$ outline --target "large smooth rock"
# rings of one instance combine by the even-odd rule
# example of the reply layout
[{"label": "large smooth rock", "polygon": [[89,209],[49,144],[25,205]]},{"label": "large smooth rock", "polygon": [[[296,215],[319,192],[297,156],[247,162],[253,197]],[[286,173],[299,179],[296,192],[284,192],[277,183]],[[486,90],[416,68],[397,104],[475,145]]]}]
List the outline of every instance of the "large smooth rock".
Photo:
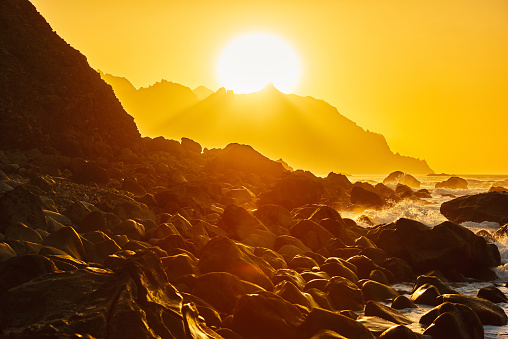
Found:
[{"label": "large smooth rock", "polygon": [[[268,290],[273,290],[273,285],[266,273],[270,274],[273,273],[273,269],[263,260],[250,253],[243,247],[238,245],[227,237],[215,237],[206,244],[202,249],[200,253],[200,258],[198,268],[202,273],[215,272],[228,272],[237,276],[242,280],[249,281],[262,287]],[[264,272],[263,269],[268,270],[271,268],[271,272]],[[265,265],[258,265],[259,263],[263,264],[263,261]]]},{"label": "large smooth rock", "polygon": [[352,204],[367,208],[380,209],[387,205],[386,199],[382,196],[374,192],[370,191],[358,186],[354,186],[351,192],[351,196],[350,200]]},{"label": "large smooth rock", "polygon": [[435,186],[436,189],[442,188],[453,189],[466,189],[468,188],[468,184],[467,180],[464,179],[459,177],[450,177],[450,178],[444,181],[436,183]]},{"label": "large smooth rock", "polygon": [[400,312],[390,307],[384,305],[380,303],[373,300],[367,302],[365,309],[365,316],[376,316],[395,323],[400,324],[407,325],[412,323],[412,321]]},{"label": "large smooth rock", "polygon": [[403,325],[398,325],[390,328],[383,332],[379,337],[379,339],[417,339],[420,337],[417,335],[412,331],[408,328]]},{"label": "large smooth rock", "polygon": [[301,220],[291,228],[290,233],[294,237],[299,239],[307,246],[313,251],[317,251],[323,247],[333,238],[334,238],[333,234],[315,222],[310,220]]},{"label": "large smooth rock", "polygon": [[469,307],[461,304],[446,302],[424,314],[421,318],[420,323],[425,324],[430,324],[423,334],[432,336],[435,339],[480,339],[484,338],[484,330],[481,322],[477,314]]},{"label": "large smooth rock", "polygon": [[283,281],[275,286],[274,291],[275,294],[280,296],[293,304],[297,304],[304,307],[309,310],[315,307],[319,307],[318,303],[317,303],[309,293],[303,292],[294,284],[290,281]]},{"label": "large smooth rock", "polygon": [[504,303],[508,302],[508,298],[506,296],[501,290],[494,286],[488,286],[486,287],[482,287],[478,292],[477,297],[481,298],[486,299],[495,303]]},{"label": "large smooth rock", "polygon": [[179,278],[190,274],[199,275],[200,273],[197,267],[197,263],[186,253],[181,253],[176,255],[160,258],[170,283],[173,283]]},{"label": "large smooth rock", "polygon": [[58,269],[52,261],[46,257],[39,255],[24,255],[22,256],[14,257],[6,261],[0,263],[0,295],[1,295],[8,290],[14,287],[25,283],[37,277],[46,273],[52,273],[58,271]]},{"label": "large smooth rock", "polygon": [[488,244],[484,238],[476,235],[467,228],[448,222],[430,228],[423,224],[409,219],[402,218],[393,223],[381,226],[370,231],[369,236],[378,246],[389,253],[406,261],[417,271],[424,272],[432,270],[438,270],[446,274],[457,272],[466,274],[485,267],[499,266],[501,262],[498,248],[492,244]]},{"label": "large smooth rock", "polygon": [[172,203],[176,203],[181,208],[189,207],[195,209],[201,213],[206,214],[210,212],[212,203],[210,196],[199,183],[185,183],[160,192],[155,195],[156,200],[158,201],[159,207],[163,208]]},{"label": "large smooth rock", "polygon": [[273,273],[272,278],[272,282],[276,285],[281,282],[284,281],[289,281],[295,285],[299,290],[303,291],[304,288],[306,283],[305,281],[299,273],[292,269],[279,269]]},{"label": "large smooth rock", "polygon": [[311,337],[319,331],[325,329],[333,331],[347,338],[364,339],[373,339],[374,335],[362,324],[346,316],[334,312],[319,308],[313,308],[300,329],[301,337],[306,338]]},{"label": "large smooth rock", "polygon": [[263,291],[258,293],[245,295],[239,300],[238,305],[234,312],[233,319],[232,329],[247,338],[256,337],[270,339],[292,339],[298,336],[299,332],[299,326],[304,322],[305,318],[300,309],[281,297],[267,291]]},{"label": "large smooth rock", "polygon": [[483,325],[491,325],[502,326],[508,324],[508,318],[506,314],[503,309],[499,306],[488,300],[476,297],[458,294],[445,294],[440,297],[441,302],[448,302],[461,304],[470,307],[478,316]]},{"label": "large smooth rock", "polygon": [[49,328],[54,330],[53,336],[77,334],[84,335],[88,334],[94,337],[127,338],[182,337],[205,335],[202,327],[188,326],[182,303],[182,298],[176,289],[168,283],[159,259],[153,252],[147,251],[125,259],[117,258],[115,272],[97,268],[89,268],[43,275],[4,293],[0,307],[0,326],[7,337],[13,334],[23,337],[41,337]]},{"label": "large smooth rock", "polygon": [[292,221],[291,213],[288,209],[282,206],[269,204],[258,207],[258,209],[252,212],[255,217],[259,219],[262,223],[268,227],[275,226],[281,226],[288,229]]},{"label": "large smooth rock", "polygon": [[396,184],[401,184],[406,185],[413,188],[418,188],[420,187],[420,183],[416,178],[409,174],[405,173],[401,171],[397,171],[393,172],[389,175],[383,180],[383,184],[387,185],[390,184],[394,186],[398,185]]},{"label": "large smooth rock", "polygon": [[24,186],[20,185],[0,196],[0,233],[4,233],[9,225],[20,222],[34,229],[47,229],[47,224],[40,197],[34,194]]},{"label": "large smooth rock", "polygon": [[51,246],[63,251],[74,258],[82,260],[86,260],[86,253],[84,249],[82,240],[78,233],[73,228],[69,226],[65,226],[59,230],[48,235],[44,240],[43,245],[47,246]]},{"label": "large smooth rock", "polygon": [[355,311],[362,310],[364,306],[364,301],[363,294],[360,288],[350,281],[345,278],[336,276],[331,278],[327,284],[325,288],[332,303],[335,308],[339,310],[351,310]]},{"label": "large smooth rock", "polygon": [[18,223],[14,224],[11,223],[7,228],[5,232],[5,240],[13,240],[26,241],[34,243],[42,244],[43,240],[41,236],[38,232],[33,229],[28,227],[22,223]]},{"label": "large smooth rock", "polygon": [[461,223],[466,221],[481,222],[486,221],[497,222],[501,225],[508,223],[508,192],[492,191],[494,192],[481,193],[473,195],[468,195],[453,199],[442,204],[440,210],[443,215],[449,220],[456,223]]},{"label": "large smooth rock", "polygon": [[290,210],[297,207],[307,204],[319,203],[324,190],[323,185],[315,176],[307,173],[303,173],[299,171],[295,171],[287,174],[275,182],[272,186],[261,193],[258,202],[259,206],[270,204],[280,205]]},{"label": "large smooth rock", "polygon": [[336,261],[328,261],[321,265],[321,270],[327,273],[330,277],[339,276],[343,277],[347,279],[356,284],[359,280],[356,274],[349,268],[340,261],[338,260]]},{"label": "large smooth rock", "polygon": [[232,204],[227,206],[224,210],[221,220],[223,229],[227,232],[230,237],[243,242],[254,235],[258,235],[267,238],[269,245],[263,247],[273,248],[273,243],[276,237],[266,226],[262,224],[260,220],[243,208]]},{"label": "large smooth rock", "polygon": [[231,315],[241,297],[246,293],[241,280],[236,276],[230,273],[222,272],[212,272],[201,275],[197,278],[192,289],[192,294],[196,295],[204,300],[221,312]]},{"label": "large smooth rock", "polygon": [[361,289],[365,300],[383,301],[392,300],[399,296],[399,293],[395,291],[392,287],[372,280],[366,280],[362,285]]}]

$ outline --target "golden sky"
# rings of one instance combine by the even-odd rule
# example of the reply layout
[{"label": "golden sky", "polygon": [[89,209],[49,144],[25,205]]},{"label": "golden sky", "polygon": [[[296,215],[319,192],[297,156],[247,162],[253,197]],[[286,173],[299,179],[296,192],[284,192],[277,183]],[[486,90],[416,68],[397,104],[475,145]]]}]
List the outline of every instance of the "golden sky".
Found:
[{"label": "golden sky", "polygon": [[203,85],[215,91],[220,85],[217,73],[217,64],[220,53],[232,40],[244,34],[262,32],[274,35],[291,45],[300,58],[302,75],[294,94],[322,99],[338,108],[339,112],[366,129],[383,134],[394,152],[425,159],[436,172],[460,173],[508,173],[508,14],[508,0],[389,0],[244,1],[232,0],[213,1],[123,0],[94,0],[80,1],[58,0],[31,0],[57,33],[74,47],[86,55],[91,66],[111,74],[126,77],[137,87],[150,85],[164,78],[193,88]]}]

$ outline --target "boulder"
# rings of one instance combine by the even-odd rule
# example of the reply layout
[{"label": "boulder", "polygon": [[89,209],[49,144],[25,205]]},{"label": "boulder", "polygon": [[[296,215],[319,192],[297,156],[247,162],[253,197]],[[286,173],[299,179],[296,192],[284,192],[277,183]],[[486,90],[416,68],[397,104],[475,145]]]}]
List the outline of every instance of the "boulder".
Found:
[{"label": "boulder", "polygon": [[29,227],[35,229],[47,229],[47,224],[40,197],[34,194],[24,186],[20,185],[0,196],[0,233],[4,233],[9,225],[20,222]]},{"label": "boulder", "polygon": [[279,269],[284,269],[288,268],[288,266],[283,256],[273,250],[261,247],[256,247],[254,250],[254,255],[259,258],[264,260],[266,262],[272,267],[276,270]]},{"label": "boulder", "polygon": [[410,319],[405,316],[400,312],[390,307],[384,305],[380,303],[373,300],[369,300],[365,307],[365,313],[364,311],[365,316],[375,316],[393,322],[397,324],[407,325],[413,323]]},{"label": "boulder", "polygon": [[278,269],[273,273],[272,277],[272,281],[274,285],[276,285],[284,281],[289,281],[294,285],[300,290],[303,291],[306,284],[305,280],[302,277],[299,273],[292,269]]},{"label": "boulder", "polygon": [[66,253],[72,257],[81,260],[86,260],[86,253],[84,249],[82,240],[78,233],[73,228],[69,226],[65,226],[59,230],[52,233],[45,238],[42,245],[54,247]]},{"label": "boulder", "polygon": [[11,223],[7,228],[5,232],[5,241],[12,240],[26,241],[34,243],[42,244],[43,240],[41,236],[37,231],[33,229],[28,227],[19,221],[18,223]]},{"label": "boulder", "polygon": [[255,217],[268,227],[275,226],[281,226],[288,229],[292,221],[292,218],[289,210],[282,206],[269,204],[258,207],[258,209],[252,212]]},{"label": "boulder", "polygon": [[[89,268],[43,275],[4,293],[0,307],[2,334],[8,337],[13,335],[25,337],[47,337],[47,329],[52,329],[51,337],[77,334],[97,337],[138,338],[204,336],[208,329],[195,325],[190,327],[189,318],[182,304],[182,298],[176,289],[168,283],[159,259],[153,252],[146,251],[124,259],[118,258],[116,272],[97,268]],[[196,324],[196,315],[193,322]]]},{"label": "boulder", "polygon": [[299,328],[305,320],[305,316],[300,309],[281,297],[265,290],[255,294],[248,294],[241,297],[235,310],[233,317],[232,329],[247,338],[254,337],[270,339],[292,339],[298,336],[299,332]]},{"label": "boulder", "polygon": [[412,331],[410,329],[403,325],[398,325],[392,327],[381,333],[381,334],[378,339],[417,339],[420,337]]},{"label": "boulder", "polygon": [[282,281],[275,286],[274,291],[275,294],[280,296],[293,304],[296,304],[304,307],[309,310],[315,307],[319,307],[318,303],[317,303],[309,293],[304,292],[290,281],[284,280],[286,281]]},{"label": "boulder", "polygon": [[0,296],[2,295],[8,290],[12,288],[23,284],[43,274],[56,272],[59,270],[50,259],[41,255],[24,255],[20,256],[14,257],[10,259],[0,263]]},{"label": "boulder", "polygon": [[338,276],[343,277],[347,279],[356,284],[359,280],[357,276],[350,268],[345,265],[339,260],[335,261],[328,261],[321,265],[321,270],[327,273],[331,277]]},{"label": "boulder", "polygon": [[417,290],[421,285],[428,284],[434,286],[438,290],[439,294],[458,294],[458,292],[449,286],[445,283],[439,278],[435,276],[427,275],[421,275],[417,277],[416,285],[413,288],[413,292]]},{"label": "boulder", "polygon": [[391,307],[395,309],[415,308],[417,308],[417,307],[414,302],[410,300],[410,299],[403,295],[398,295],[393,301]]},{"label": "boulder", "polygon": [[287,235],[281,235],[276,238],[274,242],[274,248],[277,252],[281,247],[288,245],[292,245],[299,248],[300,249],[304,252],[309,252],[312,250],[307,246],[299,239],[293,236]]},{"label": "boulder", "polygon": [[0,263],[6,261],[11,258],[16,256],[17,255],[10,245],[4,242],[0,242]]},{"label": "boulder", "polygon": [[341,241],[346,245],[354,245],[354,241],[359,235],[355,233],[352,229],[348,227],[343,219],[337,220],[338,219],[325,218],[320,221],[319,224],[328,231],[333,234],[333,236]]},{"label": "boulder", "polygon": [[463,339],[480,339],[484,338],[484,330],[479,318],[475,312],[469,307],[461,304],[446,302],[424,314],[421,318],[420,323],[425,324],[430,324],[430,326],[425,330],[424,335],[428,335],[436,339],[446,339],[450,338]]},{"label": "boulder", "polygon": [[291,228],[290,233],[293,236],[299,239],[307,246],[313,251],[317,251],[326,245],[334,236],[328,231],[317,223],[310,220],[301,220]]},{"label": "boulder", "polygon": [[442,182],[439,182],[435,184],[435,188],[437,189],[441,188],[452,189],[466,189],[468,188],[468,184],[467,180],[457,177],[454,176]]},{"label": "boulder", "polygon": [[378,194],[358,186],[352,188],[350,200],[352,204],[360,206],[366,208],[380,209],[386,206],[386,202],[385,198]]},{"label": "boulder", "polygon": [[362,310],[364,305],[364,299],[363,294],[360,288],[350,281],[345,278],[336,276],[331,278],[328,282],[325,288],[332,303],[335,308],[339,310],[351,310],[355,311]]},{"label": "boulder", "polygon": [[209,194],[205,191],[200,183],[184,183],[161,192],[157,193],[155,197],[158,202],[160,208],[164,208],[172,203],[176,203],[181,208],[189,207],[198,211],[203,214],[207,214],[211,211],[212,201]]},{"label": "boulder", "polygon": [[130,219],[145,219],[156,220],[154,213],[145,205],[141,203],[134,200],[123,200],[116,202],[113,208],[113,212],[119,217],[123,220]]},{"label": "boulder", "polygon": [[508,298],[506,296],[501,290],[494,286],[486,286],[488,287],[483,287],[478,291],[477,296],[477,297],[485,299],[495,303],[506,303],[508,302]]},{"label": "boulder", "polygon": [[461,223],[466,221],[481,222],[487,221],[496,222],[502,225],[508,222],[508,192],[504,192],[492,191],[494,192],[481,193],[473,195],[468,195],[453,199],[442,204],[440,210],[443,215],[449,220],[456,223]]},{"label": "boulder", "polygon": [[439,304],[438,296],[441,296],[438,289],[434,286],[430,284],[426,283],[417,288],[412,294],[411,301],[417,304],[422,304],[426,305],[435,306]]},{"label": "boulder", "polygon": [[288,267],[295,270],[299,272],[308,271],[310,271],[313,267],[317,267],[318,265],[316,261],[314,259],[307,256],[300,255],[296,255],[288,264]]},{"label": "boulder", "polygon": [[[243,247],[238,245],[227,237],[216,237],[212,239],[201,249],[199,257],[200,257],[198,268],[202,273],[215,272],[228,272],[237,276],[242,280],[248,281],[258,285],[268,290],[273,290],[273,284],[267,275],[263,270],[267,270],[272,269],[272,272],[266,272],[270,274],[273,273],[273,269],[265,261],[263,266],[258,265],[260,259],[251,254]],[[258,258],[257,262],[253,259]]]},{"label": "boulder", "polygon": [[323,185],[316,177],[297,171],[295,172],[288,173],[279,179],[270,187],[261,193],[259,196],[258,206],[262,206],[268,204],[273,204],[282,206],[290,210],[297,207],[307,204],[312,204],[319,203],[324,190]]},{"label": "boulder", "polygon": [[394,172],[393,172],[389,175],[383,180],[383,184],[396,186],[397,184],[401,184],[406,185],[413,188],[419,188],[421,184],[420,183],[416,178],[409,174],[405,173],[401,171],[396,171]]},{"label": "boulder", "polygon": [[445,302],[456,303],[468,306],[477,314],[480,320],[483,325],[489,325],[502,326],[508,324],[508,318],[503,309],[499,306],[488,300],[481,298],[470,296],[458,294],[445,294],[439,297],[441,302]]},{"label": "boulder", "polygon": [[313,308],[310,312],[305,321],[300,328],[300,337],[306,338],[310,338],[318,332],[324,329],[333,331],[346,338],[365,339],[374,339],[374,335],[362,324],[346,316],[327,310],[319,308]]},{"label": "boulder", "polygon": [[313,335],[310,339],[347,339],[346,337],[342,336],[334,331],[323,329],[325,330],[320,330]]},{"label": "boulder", "polygon": [[191,293],[203,299],[219,311],[228,314],[232,314],[240,298],[245,294],[245,290],[241,280],[235,275],[225,272],[210,272],[197,277]]},{"label": "boulder", "polygon": [[467,228],[448,222],[430,228],[418,222],[402,218],[393,223],[381,226],[369,232],[369,237],[375,241],[378,246],[392,255],[408,262],[414,270],[422,272],[437,269],[446,274],[456,272],[467,274],[483,267],[499,266],[500,262],[500,256],[499,251],[495,245],[487,243],[484,238],[476,235]]},{"label": "boulder", "polygon": [[391,287],[373,280],[366,280],[362,285],[361,289],[365,300],[383,301],[392,300],[399,296],[399,293],[397,292]]},{"label": "boulder", "polygon": [[271,244],[263,247],[273,248],[273,241],[275,241],[276,236],[254,216],[242,207],[231,204],[225,208],[221,218],[223,228],[232,239],[239,240],[243,242],[254,235],[257,235],[266,238],[272,238],[267,242]]},{"label": "boulder", "polygon": [[197,276],[201,274],[200,273],[197,267],[197,262],[185,253],[178,254],[161,258],[161,261],[166,273],[169,282],[173,283],[180,278],[186,275],[193,274]]}]

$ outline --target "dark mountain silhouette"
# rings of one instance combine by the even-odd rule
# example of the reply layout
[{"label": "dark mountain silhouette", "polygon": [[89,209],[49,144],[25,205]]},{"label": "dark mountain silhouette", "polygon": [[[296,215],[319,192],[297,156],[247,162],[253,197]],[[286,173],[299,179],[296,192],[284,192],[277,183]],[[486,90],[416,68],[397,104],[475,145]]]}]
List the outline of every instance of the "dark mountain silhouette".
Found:
[{"label": "dark mountain silhouette", "polygon": [[52,146],[65,154],[76,156],[100,155],[110,153],[114,147],[123,147],[141,139],[132,117],[126,113],[111,89],[89,65],[85,56],[70,46],[53,31],[49,25],[29,1],[3,0],[0,3],[0,72],[0,144],[5,147],[26,149],[36,147]]},{"label": "dark mountain silhouette", "polygon": [[121,101],[123,106],[134,118],[141,133],[150,136],[159,136],[158,131],[158,125],[163,118],[189,108],[199,102],[198,96],[188,87],[175,83],[164,80],[160,81],[149,87],[143,87],[136,89],[127,79],[103,73],[99,71],[103,79],[113,87],[116,95]]},{"label": "dark mountain silhouette", "polygon": [[[248,94],[237,94],[221,89],[201,101],[193,102],[189,95],[181,98],[179,93],[188,93],[190,89],[185,90],[174,84],[168,85],[165,94],[157,94],[157,84],[143,91],[152,91],[150,101],[132,93],[124,96],[125,78],[121,81],[104,77],[112,85],[127,111],[131,112],[140,126],[149,120],[150,128],[140,130],[150,136],[161,136],[178,139],[185,136],[192,138],[207,147],[223,147],[232,142],[237,142],[251,145],[262,153],[273,159],[282,158],[294,167],[308,169],[316,173],[325,174],[331,171],[351,173],[388,173],[399,170],[411,173],[422,173],[427,174],[433,172],[425,161],[392,153],[383,135],[364,130],[339,113],[336,108],[322,100],[294,95],[283,94],[271,84],[259,92]],[[153,110],[146,109],[151,105]]]}]

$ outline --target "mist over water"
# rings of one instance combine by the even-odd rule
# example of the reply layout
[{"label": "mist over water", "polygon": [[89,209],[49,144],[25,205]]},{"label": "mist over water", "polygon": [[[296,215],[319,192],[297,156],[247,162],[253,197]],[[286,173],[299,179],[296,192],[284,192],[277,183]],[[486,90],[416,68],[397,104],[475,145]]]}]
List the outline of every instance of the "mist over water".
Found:
[{"label": "mist over water", "polygon": [[[359,225],[367,227],[368,225],[360,220],[360,216],[367,216],[375,225],[393,222],[400,218],[406,218],[418,221],[430,227],[437,225],[447,220],[440,212],[440,207],[442,203],[461,196],[487,192],[493,186],[499,186],[508,187],[508,175],[456,175],[468,181],[468,189],[435,189],[435,183],[445,181],[449,176],[415,176],[421,183],[420,189],[427,189],[432,197],[419,202],[404,200],[389,208],[381,210],[366,210],[360,213],[340,211],[342,217],[354,219]],[[501,256],[502,265],[494,269],[499,278],[496,282],[479,282],[451,283],[450,285],[461,294],[476,296],[479,289],[483,287],[495,284],[502,292],[508,295],[508,288],[501,285],[508,281],[508,237],[495,241]],[[415,323],[408,326],[414,331],[421,333],[426,329],[419,324],[420,317],[433,307],[420,304],[418,309],[405,309],[401,311]],[[465,222],[461,224],[475,233],[483,229],[493,233],[502,225],[495,222]],[[508,325],[503,326],[484,326],[485,338],[498,338],[508,336]],[[382,182],[386,175],[350,175],[349,179],[352,183],[359,181],[375,184]],[[392,286],[402,294],[411,297],[412,284],[397,284]],[[508,315],[508,303],[500,303],[500,305]]]}]

